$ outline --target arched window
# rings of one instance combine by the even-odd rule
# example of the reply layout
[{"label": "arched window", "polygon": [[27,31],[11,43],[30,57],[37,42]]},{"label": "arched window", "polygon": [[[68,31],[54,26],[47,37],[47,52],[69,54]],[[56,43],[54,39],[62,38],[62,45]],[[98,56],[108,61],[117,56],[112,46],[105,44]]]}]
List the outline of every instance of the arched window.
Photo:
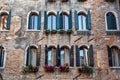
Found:
[{"label": "arched window", "polygon": [[8,14],[6,13],[2,13],[0,16],[0,30],[7,30],[7,22]]},{"label": "arched window", "polygon": [[77,30],[87,30],[86,25],[86,15],[83,13],[79,13],[78,16],[78,21],[79,29]]},{"label": "arched window", "polygon": [[4,67],[5,55],[5,51],[3,47],[1,45],[0,48],[0,67]]},{"label": "arched window", "polygon": [[110,12],[106,14],[107,22],[107,29],[110,30],[116,30],[117,28],[116,19],[115,15],[111,12]]},{"label": "arched window", "polygon": [[26,59],[26,66],[31,65],[35,66],[39,66],[39,65],[40,61],[39,63],[40,57],[40,50],[38,50],[39,48],[34,47],[36,46],[29,46],[27,50]]},{"label": "arched window", "polygon": [[69,15],[67,13],[63,12],[60,14],[60,26],[62,26],[62,29],[67,30],[69,29]]},{"label": "arched window", "polygon": [[40,30],[41,26],[40,27],[41,23],[40,25],[41,22],[40,20],[41,18],[41,12],[39,12],[39,14],[35,12],[31,12],[29,16],[29,20],[28,29],[31,30]]},{"label": "arched window", "polygon": [[62,47],[60,53],[60,65],[69,64],[70,64],[70,53],[68,48],[64,47]]},{"label": "arched window", "polygon": [[48,29],[51,30],[56,30],[56,15],[54,13],[50,13],[48,16]]}]

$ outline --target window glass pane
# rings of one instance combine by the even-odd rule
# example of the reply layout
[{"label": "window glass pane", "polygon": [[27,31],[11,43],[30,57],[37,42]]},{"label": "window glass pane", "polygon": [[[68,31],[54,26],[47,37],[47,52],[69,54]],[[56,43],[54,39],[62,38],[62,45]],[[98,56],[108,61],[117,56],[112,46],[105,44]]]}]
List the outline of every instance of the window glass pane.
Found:
[{"label": "window glass pane", "polygon": [[79,14],[78,19],[79,30],[82,30],[82,16],[80,15]]},{"label": "window glass pane", "polygon": [[86,16],[82,16],[83,22],[83,30],[86,30]]},{"label": "window glass pane", "polygon": [[36,49],[32,48],[31,51],[31,64],[34,66],[36,66]]},{"label": "window glass pane", "polygon": [[3,67],[4,61],[4,50],[1,46],[0,48],[0,67]]},{"label": "window glass pane", "polygon": [[84,50],[86,60],[86,64],[88,67],[88,51],[89,50],[85,49]]},{"label": "window glass pane", "polygon": [[38,22],[38,16],[36,15],[32,15],[31,17],[32,21],[31,19],[32,24],[30,25],[32,25],[32,29],[37,30]]},{"label": "window glass pane", "polygon": [[48,29],[51,30],[51,16],[48,16]]},{"label": "window glass pane", "polygon": [[50,49],[48,52],[48,65],[51,65],[52,63],[52,51]]},{"label": "window glass pane", "polygon": [[52,20],[53,24],[53,30],[56,30],[56,16],[53,16],[53,22]]},{"label": "window glass pane", "polygon": [[0,30],[7,30],[7,21],[8,15],[4,14],[0,16]]},{"label": "window glass pane", "polygon": [[83,63],[84,65],[84,57],[83,50],[80,50],[79,54],[80,52],[80,67]]},{"label": "window glass pane", "polygon": [[66,56],[65,54],[66,59],[66,63],[69,64],[69,52],[67,48],[66,50],[66,54],[65,52]]},{"label": "window glass pane", "polygon": [[67,15],[64,16],[65,18],[64,17],[65,21],[65,30],[68,30],[69,29],[68,22],[68,16]]},{"label": "window glass pane", "polygon": [[61,65],[64,65],[64,50],[61,50],[60,58],[61,62]]}]

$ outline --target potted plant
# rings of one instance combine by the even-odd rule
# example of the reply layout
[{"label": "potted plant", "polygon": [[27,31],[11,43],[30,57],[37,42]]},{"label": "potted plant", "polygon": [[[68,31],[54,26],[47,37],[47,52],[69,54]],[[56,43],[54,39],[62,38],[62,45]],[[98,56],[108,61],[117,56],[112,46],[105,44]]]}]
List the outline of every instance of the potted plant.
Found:
[{"label": "potted plant", "polygon": [[51,30],[47,29],[43,31],[47,34],[51,33],[50,32],[50,31]]},{"label": "potted plant", "polygon": [[66,32],[64,31],[66,30],[60,29],[58,30],[57,31],[57,32],[62,34]]},{"label": "potted plant", "polygon": [[79,73],[82,74],[91,75],[93,73],[93,69],[91,67],[84,65],[82,65],[82,68],[78,68]]},{"label": "potted plant", "polygon": [[62,65],[64,66],[60,65],[59,67],[59,71],[62,72],[69,72],[70,68],[69,70],[69,66],[66,62],[66,64]]},{"label": "potted plant", "polygon": [[45,65],[44,68],[46,72],[54,72],[55,68],[56,67],[52,66]]},{"label": "potted plant", "polygon": [[51,30],[51,33],[57,33],[57,30]]},{"label": "potted plant", "polygon": [[72,29],[68,29],[66,32],[69,34],[71,34],[73,32]]},{"label": "potted plant", "polygon": [[38,71],[38,67],[36,65],[35,67],[31,64],[25,67],[23,67],[23,71],[21,72],[26,73],[32,73],[33,72],[34,73]]}]

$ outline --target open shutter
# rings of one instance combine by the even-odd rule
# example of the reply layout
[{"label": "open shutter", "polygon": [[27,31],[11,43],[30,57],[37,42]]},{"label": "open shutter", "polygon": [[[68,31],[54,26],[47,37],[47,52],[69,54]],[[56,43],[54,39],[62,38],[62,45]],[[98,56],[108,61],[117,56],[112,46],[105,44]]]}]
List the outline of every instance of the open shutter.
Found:
[{"label": "open shutter", "polygon": [[28,66],[30,61],[29,62],[30,58],[30,45],[27,50],[26,61],[26,66]]},{"label": "open shutter", "polygon": [[75,20],[75,27],[77,31],[79,29],[78,20],[78,16],[77,11],[74,12]]},{"label": "open shutter", "polygon": [[74,46],[72,44],[70,51],[70,66],[73,67],[74,67]]},{"label": "open shutter", "polygon": [[8,15],[7,24],[7,29],[10,30],[11,18],[11,10],[10,10]]},{"label": "open shutter", "polygon": [[57,45],[56,54],[56,66],[59,66],[60,64],[60,49],[59,45]]},{"label": "open shutter", "polygon": [[113,66],[112,61],[112,54],[111,49],[108,45],[107,47],[108,51],[108,55],[109,65],[111,68]]},{"label": "open shutter", "polygon": [[41,45],[39,45],[37,53],[37,66],[40,66],[40,61],[41,49]]},{"label": "open shutter", "polygon": [[39,11],[38,18],[38,24],[37,29],[40,30],[41,28],[41,11]]},{"label": "open shutter", "polygon": [[112,29],[116,30],[117,29],[116,20],[115,16],[111,13],[111,23]]},{"label": "open shutter", "polygon": [[89,30],[91,30],[91,16],[90,9],[88,9],[88,14],[86,18],[86,28]]},{"label": "open shutter", "polygon": [[48,65],[48,48],[46,44],[45,47],[45,65]]},{"label": "open shutter", "polygon": [[80,55],[78,45],[76,45],[76,66],[79,67],[80,65]]},{"label": "open shutter", "polygon": [[72,29],[72,10],[70,10],[69,15],[69,29]]},{"label": "open shutter", "polygon": [[32,17],[32,11],[29,15],[29,19],[28,22],[29,20],[28,25],[28,29],[32,29],[32,20],[31,15]]},{"label": "open shutter", "polygon": [[56,20],[56,26],[57,28],[55,29],[59,29],[60,25],[59,24],[60,20],[59,22],[60,16],[59,15],[59,11],[57,11]]},{"label": "open shutter", "polygon": [[94,57],[93,53],[94,55],[93,50],[93,46],[91,44],[90,47],[88,51],[89,56],[90,58],[90,62],[89,66],[93,67],[94,65]]},{"label": "open shutter", "polygon": [[63,29],[63,11],[60,16],[60,29]]},{"label": "open shutter", "polygon": [[44,29],[46,30],[48,26],[47,27],[48,23],[48,20],[47,11],[44,11]]}]

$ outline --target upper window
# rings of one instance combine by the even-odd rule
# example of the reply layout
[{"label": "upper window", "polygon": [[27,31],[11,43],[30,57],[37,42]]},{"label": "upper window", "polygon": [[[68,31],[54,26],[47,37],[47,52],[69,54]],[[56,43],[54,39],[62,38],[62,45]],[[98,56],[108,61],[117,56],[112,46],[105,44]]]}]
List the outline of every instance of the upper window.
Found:
[{"label": "upper window", "polygon": [[10,24],[11,16],[11,12],[10,10],[9,14],[6,12],[2,12],[0,15],[0,30],[9,30],[10,28]]},{"label": "upper window", "polygon": [[61,47],[60,56],[60,65],[69,64],[70,64],[70,55],[69,57],[70,54],[69,49],[65,47],[63,47],[62,49]]},{"label": "upper window", "polygon": [[114,46],[113,47],[109,48],[111,47],[108,47],[108,51],[109,63],[110,66],[120,67],[120,51],[118,47]]},{"label": "upper window", "polygon": [[46,50],[45,55],[45,65],[51,66],[56,65],[56,48],[54,47],[49,47],[48,49],[46,45],[45,52]]},{"label": "upper window", "polygon": [[1,45],[0,48],[0,67],[4,67],[5,57],[5,51],[3,47]]},{"label": "upper window", "polygon": [[48,29],[51,30],[56,30],[56,15],[52,13],[51,12],[48,16]]},{"label": "upper window", "polygon": [[41,23],[40,25],[41,22],[40,20],[41,16],[41,13],[39,11],[39,14],[35,13],[36,12],[31,12],[29,16],[29,20],[28,27],[29,30],[40,30],[41,26],[40,27]]},{"label": "upper window", "polygon": [[93,55],[93,49],[91,44],[90,48],[85,47],[87,46],[81,46],[79,49],[77,45],[76,47],[76,65],[79,66],[85,65],[88,66],[93,66],[94,65],[93,61],[94,63],[93,58],[94,60]]},{"label": "upper window", "polygon": [[78,16],[78,20],[79,30],[87,30],[86,25],[86,15],[83,13],[79,13]]},{"label": "upper window", "polygon": [[86,30],[90,30],[91,28],[91,16],[90,11],[89,9],[87,15],[83,12],[79,12],[79,14],[76,10],[75,13],[74,12],[75,15],[75,24],[76,30],[85,31]]},{"label": "upper window", "polygon": [[107,29],[110,30],[117,30],[117,26],[116,19],[115,15],[111,12],[110,12],[106,14],[107,22]]},{"label": "upper window", "polygon": [[38,49],[34,46],[29,46],[27,50],[26,59],[26,66],[31,65],[35,66],[39,66],[39,58],[40,58],[39,54],[40,50],[39,52]]}]

